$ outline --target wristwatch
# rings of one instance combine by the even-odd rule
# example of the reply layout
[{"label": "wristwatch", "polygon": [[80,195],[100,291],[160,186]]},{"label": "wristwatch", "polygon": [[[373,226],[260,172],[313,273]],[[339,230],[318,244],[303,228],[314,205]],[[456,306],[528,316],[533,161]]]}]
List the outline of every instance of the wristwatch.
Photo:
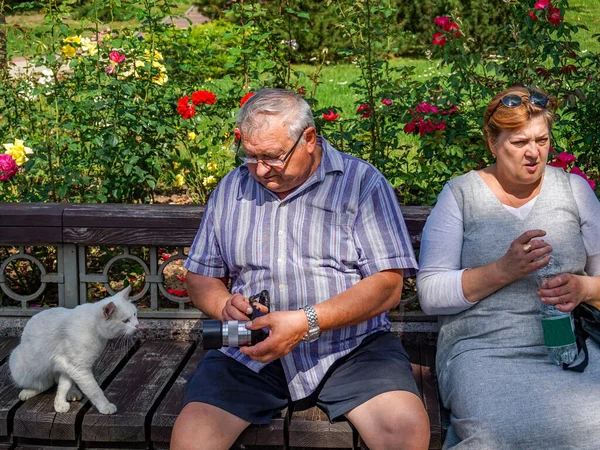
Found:
[{"label": "wristwatch", "polygon": [[321,330],[318,323],[318,318],[315,309],[310,305],[305,305],[299,309],[303,309],[308,321],[308,332],[303,337],[303,342],[314,342],[319,338],[321,334]]}]

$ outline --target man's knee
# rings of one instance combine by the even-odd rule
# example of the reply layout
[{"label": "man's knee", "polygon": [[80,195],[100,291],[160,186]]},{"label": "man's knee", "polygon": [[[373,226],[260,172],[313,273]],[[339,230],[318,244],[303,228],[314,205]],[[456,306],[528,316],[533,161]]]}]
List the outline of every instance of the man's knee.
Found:
[{"label": "man's knee", "polygon": [[429,445],[430,433],[429,421],[427,413],[420,398],[410,392],[400,391],[392,391],[377,396],[352,411],[346,415],[354,424],[359,431],[364,441],[372,450],[389,448],[400,449],[427,449]]},{"label": "man's knee", "polygon": [[217,407],[203,403],[193,402],[185,406],[178,417],[173,429],[171,440],[171,450],[196,450],[201,448],[222,449],[229,449],[243,430],[250,424],[238,417]]}]

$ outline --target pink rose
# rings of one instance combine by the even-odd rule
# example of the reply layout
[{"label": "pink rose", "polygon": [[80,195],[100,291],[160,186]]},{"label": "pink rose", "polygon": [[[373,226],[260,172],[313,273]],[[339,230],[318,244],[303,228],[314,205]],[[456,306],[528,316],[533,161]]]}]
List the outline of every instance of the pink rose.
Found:
[{"label": "pink rose", "polygon": [[535,3],[534,8],[537,9],[541,10],[548,7],[552,7],[551,0],[539,0]]},{"label": "pink rose", "polygon": [[115,51],[109,53],[109,59],[117,64],[123,62],[126,58],[124,54],[120,54],[119,52]]},{"label": "pink rose", "polygon": [[392,100],[385,98],[383,99],[382,99],[381,103],[387,106],[391,106],[393,102],[392,101]]},{"label": "pink rose", "polygon": [[449,17],[445,16],[440,16],[435,18],[434,19],[434,24],[443,29],[450,20]]},{"label": "pink rose", "polygon": [[418,119],[415,119],[405,125],[404,130],[407,134],[412,134],[416,132],[417,131],[417,127]]},{"label": "pink rose", "polygon": [[425,114],[432,113],[437,114],[439,111],[437,107],[432,105],[427,102],[422,102],[415,107],[417,113],[421,113]]},{"label": "pink rose", "polygon": [[9,180],[13,178],[17,174],[18,170],[18,166],[12,155],[8,154],[0,154],[0,182],[4,182]]}]

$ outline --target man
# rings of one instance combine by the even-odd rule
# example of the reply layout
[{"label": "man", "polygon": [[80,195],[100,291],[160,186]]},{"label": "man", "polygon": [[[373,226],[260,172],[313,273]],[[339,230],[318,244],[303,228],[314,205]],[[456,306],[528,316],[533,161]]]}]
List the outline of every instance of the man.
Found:
[{"label": "man", "polygon": [[247,298],[265,289],[271,294],[271,312],[247,324],[248,329],[270,328],[270,337],[253,346],[213,350],[205,356],[188,383],[184,407],[174,427],[171,446],[173,450],[194,449],[228,449],[250,423],[268,424],[273,415],[293,401],[303,408],[316,404],[327,413],[331,421],[350,419],[369,448],[427,449],[429,440],[429,422],[412,376],[411,366],[399,340],[389,331],[388,310],[399,303],[404,272],[413,274],[417,266],[402,216],[391,186],[377,170],[362,160],[338,152],[317,134],[309,105],[296,93],[279,89],[262,89],[245,103],[237,117],[241,138],[238,155],[245,164],[229,173],[210,197],[203,220],[186,262],[188,291],[195,306],[209,316],[223,321],[248,319],[249,305]]}]

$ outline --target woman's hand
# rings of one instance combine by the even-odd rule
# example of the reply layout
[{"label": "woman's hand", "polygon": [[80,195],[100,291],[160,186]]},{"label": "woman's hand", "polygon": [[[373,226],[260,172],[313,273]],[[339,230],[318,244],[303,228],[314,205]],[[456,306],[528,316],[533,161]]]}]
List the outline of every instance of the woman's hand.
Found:
[{"label": "woman's hand", "polygon": [[507,284],[520,279],[532,272],[547,264],[550,258],[552,247],[542,239],[535,239],[545,236],[546,232],[542,230],[528,230],[521,235],[512,242],[506,254],[496,262],[498,268],[506,277]]},{"label": "woman's hand", "polygon": [[589,296],[589,285],[592,280],[591,277],[566,273],[546,280],[538,290],[538,294],[542,302],[547,304],[554,305],[556,309],[562,312],[570,312],[581,302],[586,300]]}]

